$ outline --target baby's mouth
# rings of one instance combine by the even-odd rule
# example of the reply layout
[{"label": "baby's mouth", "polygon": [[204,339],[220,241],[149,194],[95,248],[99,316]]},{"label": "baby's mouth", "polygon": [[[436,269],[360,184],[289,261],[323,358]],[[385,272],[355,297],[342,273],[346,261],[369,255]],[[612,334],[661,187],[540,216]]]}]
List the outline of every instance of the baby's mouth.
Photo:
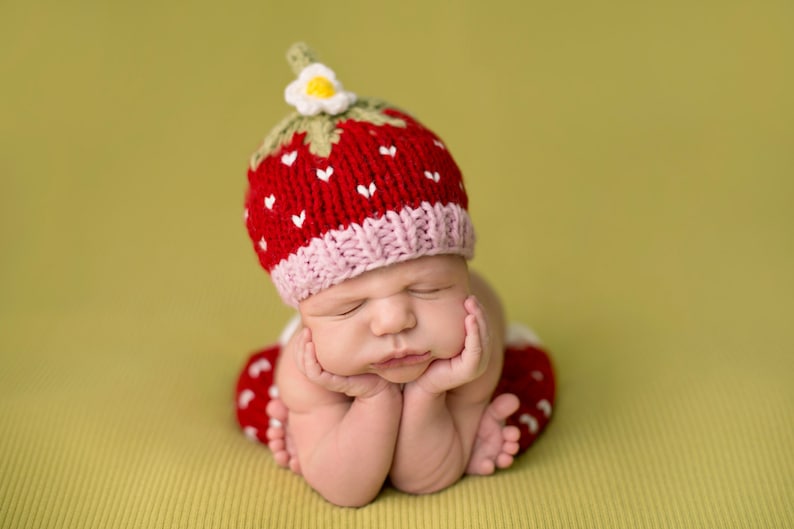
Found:
[{"label": "baby's mouth", "polygon": [[392,368],[409,366],[423,363],[430,359],[431,354],[429,351],[421,354],[396,354],[380,362],[373,364],[373,368],[379,370],[392,369]]}]

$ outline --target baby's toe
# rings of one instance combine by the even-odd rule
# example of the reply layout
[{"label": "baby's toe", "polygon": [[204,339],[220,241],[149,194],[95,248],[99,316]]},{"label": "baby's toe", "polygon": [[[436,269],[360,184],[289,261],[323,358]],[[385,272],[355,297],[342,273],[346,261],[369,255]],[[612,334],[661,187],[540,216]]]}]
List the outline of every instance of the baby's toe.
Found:
[{"label": "baby's toe", "polygon": [[279,451],[273,451],[273,458],[277,465],[283,468],[287,468],[290,461],[289,454],[284,450]]},{"label": "baby's toe", "polygon": [[271,451],[275,453],[280,452],[286,452],[286,444],[284,439],[273,439],[268,442],[268,447]]},{"label": "baby's toe", "polygon": [[272,440],[285,439],[285,429],[282,427],[269,427],[266,432],[267,439]]},{"label": "baby's toe", "polygon": [[513,456],[506,453],[502,453],[497,456],[496,461],[496,466],[501,469],[504,469],[509,467],[513,464],[514,460]]},{"label": "baby's toe", "polygon": [[518,442],[521,436],[521,432],[519,428],[515,426],[507,426],[502,429],[503,440],[513,442]]},{"label": "baby's toe", "polygon": [[507,393],[508,394],[502,394],[493,399],[488,409],[492,416],[499,421],[502,421],[514,413],[520,407],[520,401],[516,395]]},{"label": "baby's toe", "polygon": [[506,441],[503,445],[502,449],[504,453],[511,455],[517,454],[520,448],[520,444],[518,442],[510,441]]},{"label": "baby's toe", "polygon": [[273,399],[268,402],[266,407],[266,411],[268,416],[283,422],[287,420],[288,414],[288,409],[280,399]]},{"label": "baby's toe", "polygon": [[480,471],[482,475],[489,475],[495,473],[495,465],[493,461],[489,459],[484,459],[480,464]]}]

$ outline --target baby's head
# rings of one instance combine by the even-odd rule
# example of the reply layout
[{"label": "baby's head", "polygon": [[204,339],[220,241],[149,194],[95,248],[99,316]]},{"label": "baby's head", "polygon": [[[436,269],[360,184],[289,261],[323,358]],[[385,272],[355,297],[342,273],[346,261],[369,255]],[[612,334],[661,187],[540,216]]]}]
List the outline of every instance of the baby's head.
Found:
[{"label": "baby's head", "polygon": [[306,46],[298,43],[289,50],[288,58],[298,77],[285,91],[286,100],[298,110],[277,125],[252,157],[248,175],[249,185],[245,205],[246,226],[262,267],[269,273],[284,302],[291,306],[344,281],[381,267],[434,255],[454,255],[471,260],[476,237],[467,211],[468,201],[460,171],[441,139],[413,118],[385,102],[360,97],[344,90],[331,70],[315,61]]}]

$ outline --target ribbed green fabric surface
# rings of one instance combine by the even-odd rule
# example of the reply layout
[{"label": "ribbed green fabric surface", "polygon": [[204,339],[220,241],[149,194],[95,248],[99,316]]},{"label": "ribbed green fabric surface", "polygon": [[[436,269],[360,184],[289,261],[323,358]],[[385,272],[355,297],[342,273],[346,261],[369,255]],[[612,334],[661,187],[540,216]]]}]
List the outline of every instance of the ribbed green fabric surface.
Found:
[{"label": "ribbed green fabric surface", "polygon": [[[530,2],[346,3],[190,2],[10,2],[0,4],[0,504],[0,529],[111,528],[572,528],[794,528],[794,273],[794,149],[794,32],[794,4],[781,2],[537,3]],[[555,356],[560,396],[548,432],[514,467],[489,478],[467,478],[442,493],[416,498],[387,489],[372,505],[356,510],[331,507],[235,429],[232,386],[247,353],[274,340],[289,314],[258,267],[242,225],[242,201],[248,157],[270,128],[289,111],[280,96],[292,75],[282,55],[294,40],[307,40],[353,92],[389,99],[413,113],[442,136],[464,170],[479,238],[475,267],[495,282],[511,318],[534,326]]]}]

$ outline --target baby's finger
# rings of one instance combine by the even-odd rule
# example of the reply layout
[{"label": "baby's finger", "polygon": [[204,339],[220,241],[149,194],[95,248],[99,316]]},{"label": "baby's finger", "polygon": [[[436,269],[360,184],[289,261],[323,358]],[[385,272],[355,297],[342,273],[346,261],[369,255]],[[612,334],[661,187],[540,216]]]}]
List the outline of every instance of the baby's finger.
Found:
[{"label": "baby's finger", "polygon": [[299,332],[292,346],[293,348],[293,357],[298,368],[302,373],[306,374],[305,369],[305,361],[306,347],[310,341],[310,332],[308,328],[306,328]]},{"label": "baby's finger", "polygon": [[317,358],[313,342],[307,342],[303,349],[303,370],[307,377],[312,380],[316,380],[321,377],[323,370]]},{"label": "baby's finger", "polygon": [[464,342],[463,356],[478,355],[482,353],[482,343],[481,338],[480,325],[475,315],[471,314],[466,316],[464,323],[466,331],[466,334]]},{"label": "baby's finger", "polygon": [[479,341],[481,335],[480,330],[480,325],[476,315],[472,314],[468,314],[465,318],[464,323],[466,333],[465,334],[465,338],[467,345],[471,340],[475,339]]},{"label": "baby's finger", "polygon": [[475,296],[470,296],[467,300],[466,307],[467,311],[476,318],[478,325],[478,329],[480,341],[483,348],[486,348],[489,341],[489,331],[484,310],[482,306]]},{"label": "baby's finger", "polygon": [[475,297],[471,296],[467,301],[466,305],[469,312],[465,319],[466,333],[463,352],[461,356],[464,364],[475,373],[481,373],[487,363],[486,352],[488,341],[488,332],[483,311]]}]

